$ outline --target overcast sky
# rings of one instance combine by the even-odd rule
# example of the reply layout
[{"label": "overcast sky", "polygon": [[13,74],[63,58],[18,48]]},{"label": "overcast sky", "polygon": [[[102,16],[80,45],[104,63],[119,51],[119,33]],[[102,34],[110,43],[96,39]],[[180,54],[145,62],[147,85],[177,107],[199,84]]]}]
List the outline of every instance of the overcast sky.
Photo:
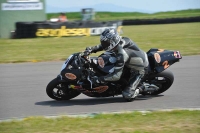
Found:
[{"label": "overcast sky", "polygon": [[[53,12],[57,9],[63,10],[69,11],[67,12],[73,11],[75,10],[80,11],[80,8],[87,8],[100,4],[105,3],[109,5],[110,4],[129,8],[136,9],[153,12],[167,11],[171,11],[187,9],[195,9],[200,8],[200,0],[46,0],[46,12]],[[110,8],[111,11],[114,9]],[[103,9],[104,9],[104,7],[100,7]],[[110,10],[106,8],[105,10]]]}]

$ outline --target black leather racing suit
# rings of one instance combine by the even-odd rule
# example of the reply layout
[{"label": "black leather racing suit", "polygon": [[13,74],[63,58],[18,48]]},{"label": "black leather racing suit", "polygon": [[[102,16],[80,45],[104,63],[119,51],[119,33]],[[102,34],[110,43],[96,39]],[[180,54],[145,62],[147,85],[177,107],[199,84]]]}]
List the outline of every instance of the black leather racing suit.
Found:
[{"label": "black leather racing suit", "polygon": [[[149,63],[148,61],[147,54],[142,50],[130,39],[126,37],[122,37],[119,45],[117,45],[117,47],[115,51],[114,52],[116,53],[117,57],[117,61],[115,67],[114,72],[111,73],[103,77],[103,81],[115,81],[119,80],[122,74],[124,66],[128,67],[129,68],[133,71],[138,73],[138,75],[134,75],[130,78],[129,83],[128,87],[127,85],[127,90],[131,90],[129,89],[135,90],[139,83],[142,77],[144,76],[145,72],[146,69]],[[95,52],[102,51],[103,49],[100,43],[99,45],[92,47],[89,48],[93,51],[90,52]]]}]

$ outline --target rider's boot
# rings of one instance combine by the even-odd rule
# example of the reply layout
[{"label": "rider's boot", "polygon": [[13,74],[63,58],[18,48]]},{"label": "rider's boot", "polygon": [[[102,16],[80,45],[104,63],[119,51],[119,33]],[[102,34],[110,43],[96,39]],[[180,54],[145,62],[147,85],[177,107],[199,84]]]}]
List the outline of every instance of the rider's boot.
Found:
[{"label": "rider's boot", "polygon": [[139,85],[141,80],[144,75],[143,74],[139,74],[137,75],[136,75],[130,79],[129,83],[130,81],[130,83],[122,92],[123,97],[126,99],[135,99],[139,94],[142,88],[139,87],[138,89],[138,85]]},{"label": "rider's boot", "polygon": [[140,93],[143,93],[145,90],[146,89],[144,85],[143,84],[139,84],[137,88],[138,88]]}]

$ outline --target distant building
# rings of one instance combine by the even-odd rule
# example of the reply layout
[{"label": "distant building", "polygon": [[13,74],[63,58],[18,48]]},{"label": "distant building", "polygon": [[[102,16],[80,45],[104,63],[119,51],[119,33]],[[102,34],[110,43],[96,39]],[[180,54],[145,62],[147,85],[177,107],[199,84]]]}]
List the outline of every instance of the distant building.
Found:
[{"label": "distant building", "polygon": [[95,12],[93,8],[84,8],[84,10],[83,8],[81,12],[82,16],[82,20],[85,21],[91,20],[95,20]]}]

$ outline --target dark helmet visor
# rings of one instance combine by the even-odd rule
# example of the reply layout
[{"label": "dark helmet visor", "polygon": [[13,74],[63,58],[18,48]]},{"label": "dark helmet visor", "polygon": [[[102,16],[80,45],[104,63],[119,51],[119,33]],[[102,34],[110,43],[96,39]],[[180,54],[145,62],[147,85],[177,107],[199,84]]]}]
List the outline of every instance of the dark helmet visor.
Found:
[{"label": "dark helmet visor", "polygon": [[108,41],[101,41],[102,48],[105,50],[107,50],[109,48],[110,44]]}]

